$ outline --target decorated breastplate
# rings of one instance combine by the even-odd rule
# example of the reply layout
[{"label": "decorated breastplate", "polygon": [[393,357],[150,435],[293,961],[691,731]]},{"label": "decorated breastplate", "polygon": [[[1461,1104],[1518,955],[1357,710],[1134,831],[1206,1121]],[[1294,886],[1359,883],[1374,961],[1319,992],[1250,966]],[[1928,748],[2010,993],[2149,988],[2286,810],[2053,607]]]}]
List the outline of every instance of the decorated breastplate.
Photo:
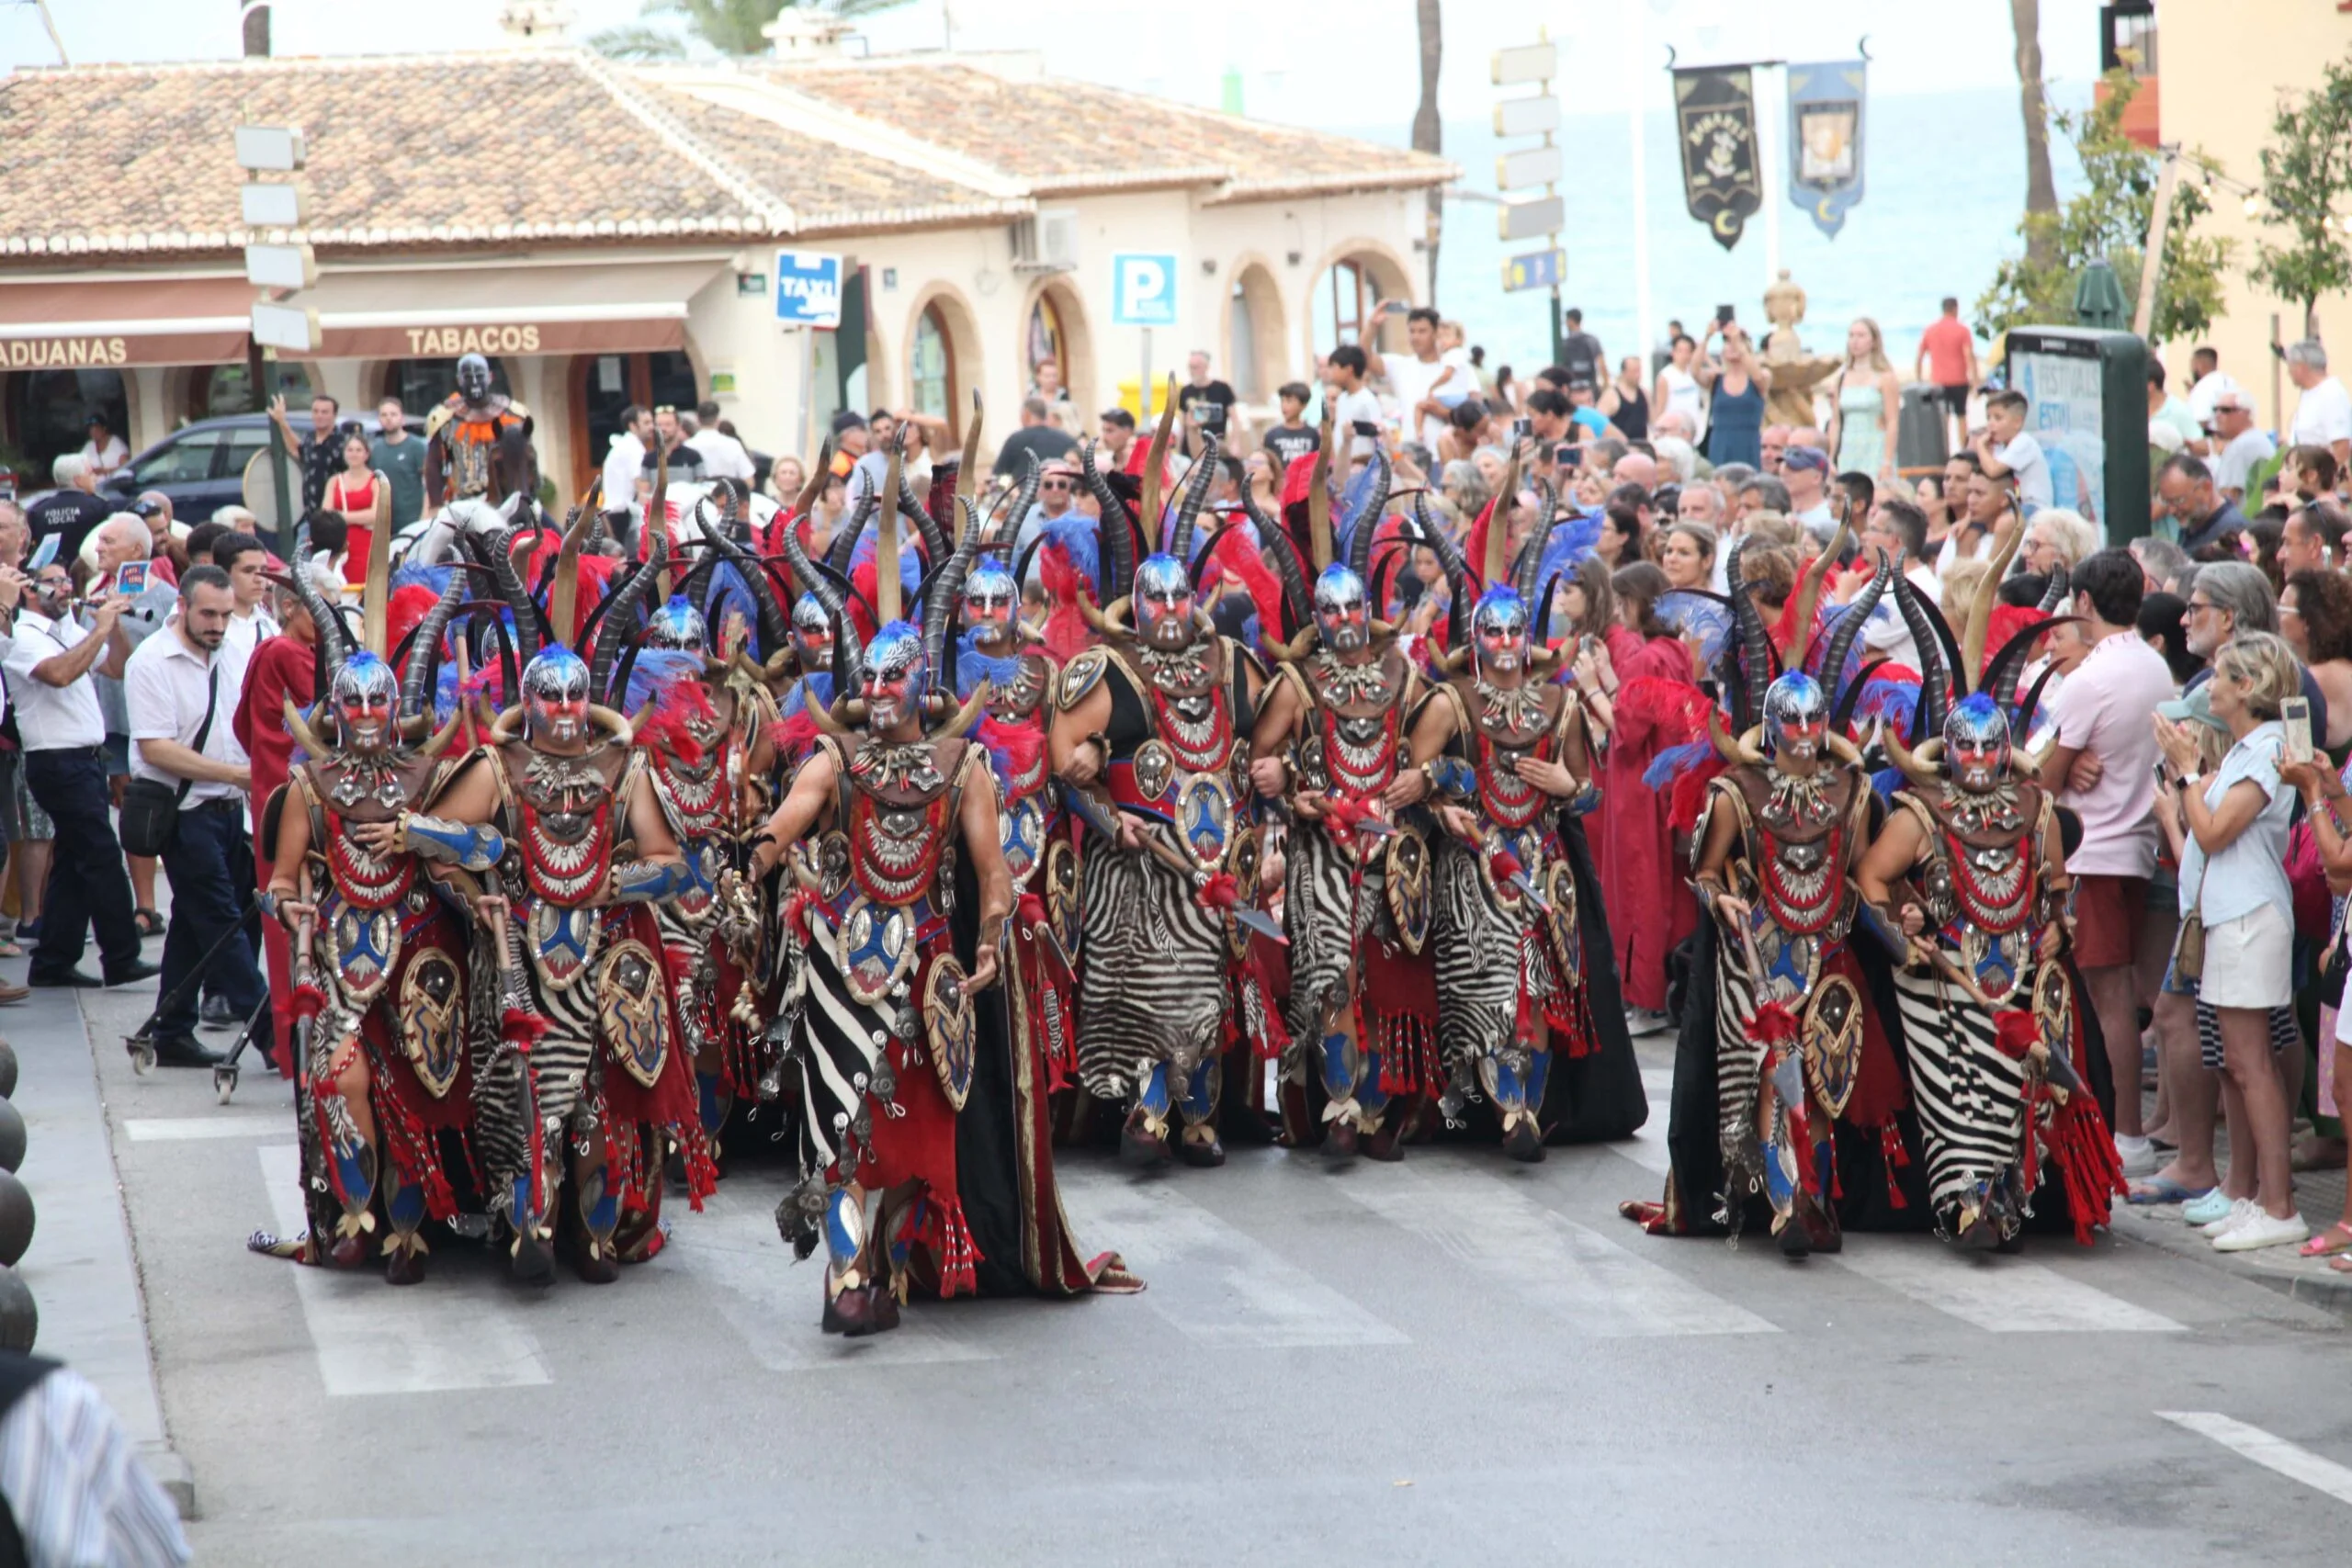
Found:
[{"label": "decorated breastplate", "polygon": [[1315,708],[1315,730],[1299,748],[1299,768],[1308,787],[1355,800],[1377,795],[1393,780],[1397,767],[1407,671],[1401,657],[1393,653],[1363,665],[1347,665],[1319,649],[1304,669]]},{"label": "decorated breastplate", "polygon": [[522,768],[514,791],[521,829],[512,841],[531,895],[526,929],[530,955],[544,983],[560,991],[576,984],[594,964],[602,939],[601,910],[592,900],[603,888],[613,854],[612,812],[619,787],[597,761],[604,749],[578,757],[559,756],[523,747],[509,747],[505,759],[510,769]]},{"label": "decorated breastplate", "polygon": [[2032,801],[2021,801],[2014,785],[1982,794],[1962,793],[1947,785],[1939,800],[1910,796],[1924,807],[1934,823],[1922,888],[1941,945],[1958,953],[1962,965],[1996,1001],[2013,989],[2031,961],[2036,934],[2032,919],[2038,879],[2032,874],[2035,840]]},{"label": "decorated breastplate", "polygon": [[698,924],[714,906],[718,858],[724,840],[732,838],[738,827],[735,807],[741,795],[741,751],[729,729],[720,721],[698,716],[688,721],[690,733],[704,749],[698,761],[688,762],[661,750],[647,750],[653,784],[675,827],[688,871],[688,886],[676,897],[675,911],[691,924]]},{"label": "decorated breastplate", "polygon": [[1485,851],[1479,857],[1482,877],[1489,892],[1506,908],[1516,908],[1523,894],[1515,880],[1497,874],[1498,851],[1538,884],[1545,880],[1549,862],[1566,865],[1545,852],[1555,798],[1518,775],[1515,764],[1521,758],[1548,759],[1553,749],[1556,720],[1547,687],[1532,683],[1507,690],[1475,680],[1468,683],[1477,809]]},{"label": "decorated breastplate", "polygon": [[1204,871],[1222,871],[1237,842],[1237,805],[1246,785],[1247,749],[1237,739],[1220,639],[1204,639],[1177,653],[1139,647],[1131,655],[1152,717],[1154,733],[1125,760],[1114,760],[1110,782],[1114,797],[1124,805],[1138,806],[1170,824],[1181,847]]},{"label": "decorated breastplate", "polygon": [[991,718],[1006,723],[1043,723],[1043,713],[1054,683],[1054,666],[1048,659],[1032,650],[1020,655],[1012,677],[992,686],[986,710]]},{"label": "decorated breastplate", "polygon": [[1845,939],[1852,912],[1845,868],[1849,851],[1848,818],[1850,784],[1840,775],[1820,772],[1802,780],[1770,769],[1736,771],[1732,776],[1748,804],[1752,831],[1750,866],[1756,883],[1750,925],[1764,968],[1758,988],[1785,998],[1810,994],[1824,964]]},{"label": "decorated breastplate", "polygon": [[859,747],[848,765],[845,820],[829,838],[820,858],[839,870],[828,873],[825,896],[833,921],[841,966],[853,997],[871,1005],[897,993],[915,967],[922,945],[952,912],[955,867],[952,840],[955,792],[942,769],[939,745],[926,741],[892,745],[869,740]]},{"label": "decorated breastplate", "polygon": [[496,416],[478,422],[469,419],[460,407],[437,434],[444,444],[447,492],[453,500],[484,496],[490,488],[491,461],[501,423]]}]

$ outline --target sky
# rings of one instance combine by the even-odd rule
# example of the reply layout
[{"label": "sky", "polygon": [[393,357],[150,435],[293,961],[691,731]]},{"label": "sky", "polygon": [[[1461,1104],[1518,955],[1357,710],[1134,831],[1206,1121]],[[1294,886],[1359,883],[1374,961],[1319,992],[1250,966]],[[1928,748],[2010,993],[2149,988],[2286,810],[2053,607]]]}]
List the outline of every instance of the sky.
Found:
[{"label": "sky", "polygon": [[[1131,62],[1148,62],[1119,84],[1203,105],[1221,104],[1229,72],[1238,73],[1244,108],[1253,116],[1313,126],[1358,126],[1392,115],[1409,120],[1419,90],[1414,0],[1351,0],[1345,7],[1260,0],[1193,0],[1182,6],[1105,6],[1101,0],[911,0],[854,24],[876,51],[940,47],[951,38],[962,49],[1042,49],[1049,69],[1079,77]],[[2008,0],[1552,0],[1526,5],[1454,0],[1444,8],[1448,44],[1440,84],[1444,116],[1482,116],[1494,96],[1487,65],[1493,49],[1530,41],[1545,26],[1570,64],[1561,94],[1569,111],[1621,110],[1637,83],[1635,22],[1646,31],[1645,60],[1662,74],[1669,45],[1686,64],[1735,59],[1846,58],[1868,34],[1874,93],[1913,94],[2002,85],[2015,82]],[[279,0],[274,20],[276,52],[290,55],[463,50],[500,45],[497,0]],[[222,59],[238,53],[238,0],[50,0],[50,8],[74,62]],[[2086,83],[2097,74],[2098,0],[2041,0],[2045,74],[2054,82]],[[28,0],[0,0],[0,69],[54,63],[56,55]],[[570,0],[580,36],[637,18],[640,0]]]}]

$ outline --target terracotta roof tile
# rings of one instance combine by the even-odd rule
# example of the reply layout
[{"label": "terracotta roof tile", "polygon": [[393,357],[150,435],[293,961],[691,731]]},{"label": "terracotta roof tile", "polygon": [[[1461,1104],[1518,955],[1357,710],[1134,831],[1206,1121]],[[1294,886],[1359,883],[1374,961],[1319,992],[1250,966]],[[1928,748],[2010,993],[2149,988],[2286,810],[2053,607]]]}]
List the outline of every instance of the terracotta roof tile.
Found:
[{"label": "terracotta roof tile", "polygon": [[[231,132],[238,123],[299,123],[307,133],[312,243],[348,245],[508,241],[516,238],[767,231],[767,220],[736,191],[672,147],[571,54],[555,52],[465,57],[283,61],[26,72],[0,84],[0,254],[220,250],[243,243]],[[113,152],[111,170],[93,162],[93,148]]]},{"label": "terracotta roof tile", "polygon": [[681,93],[663,96],[662,104],[699,143],[713,150],[761,186],[790,203],[795,233],[865,231],[941,222],[1001,219],[1030,209],[1026,201],[1005,201],[935,175],[856,150],[795,134],[765,120]]},{"label": "terracotta roof tile", "polygon": [[1453,178],[1457,170],[1443,159],[1350,139],[1214,112],[1068,78],[1022,83],[960,62],[890,62],[861,66],[827,62],[822,64],[769,63],[753,66],[793,90],[1002,170],[1030,184],[1035,195],[1230,182],[1227,198],[1324,191],[1425,186]]}]

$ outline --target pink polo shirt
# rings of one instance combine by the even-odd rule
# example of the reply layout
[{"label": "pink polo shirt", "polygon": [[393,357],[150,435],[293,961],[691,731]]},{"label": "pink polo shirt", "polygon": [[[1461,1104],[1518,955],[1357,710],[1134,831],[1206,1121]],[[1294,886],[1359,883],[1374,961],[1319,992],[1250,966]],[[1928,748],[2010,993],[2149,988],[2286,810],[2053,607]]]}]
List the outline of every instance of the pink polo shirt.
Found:
[{"label": "pink polo shirt", "polygon": [[2063,790],[2059,800],[2079,813],[2084,829],[2082,842],[2066,863],[2069,874],[2150,877],[2155,864],[2160,836],[2152,814],[2155,784],[2153,771],[2159,752],[2151,721],[2158,705],[2177,694],[2165,659],[2135,634],[2128,631],[2102,639],[2064,680],[2052,707],[2058,744],[2093,753],[2103,767],[2098,784],[2088,791]]}]

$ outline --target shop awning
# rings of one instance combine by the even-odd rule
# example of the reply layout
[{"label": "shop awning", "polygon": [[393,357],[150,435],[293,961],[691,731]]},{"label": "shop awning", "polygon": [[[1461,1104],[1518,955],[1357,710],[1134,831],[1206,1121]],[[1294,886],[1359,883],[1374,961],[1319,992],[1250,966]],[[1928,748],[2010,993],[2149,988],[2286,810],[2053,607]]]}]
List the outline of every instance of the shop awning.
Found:
[{"label": "shop awning", "polygon": [[[682,348],[691,298],[726,266],[722,257],[690,260],[458,267],[375,265],[327,274],[301,300],[318,310],[324,339],[318,358],[447,358],[469,352],[505,355],[650,352]],[[240,276],[155,279],[130,276],[69,281],[0,281],[0,369],[219,364],[242,361],[246,350],[248,311],[257,291]]]}]

